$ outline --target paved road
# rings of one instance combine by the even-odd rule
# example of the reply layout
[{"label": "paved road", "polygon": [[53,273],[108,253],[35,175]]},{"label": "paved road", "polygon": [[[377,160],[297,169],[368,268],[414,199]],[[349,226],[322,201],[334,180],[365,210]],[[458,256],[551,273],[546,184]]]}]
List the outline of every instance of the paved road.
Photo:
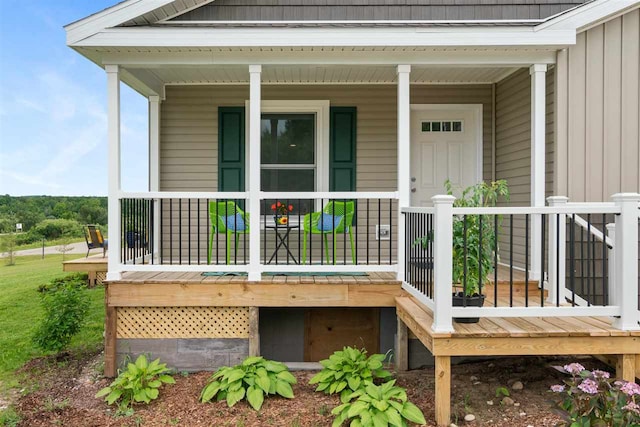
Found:
[{"label": "paved road", "polygon": [[[86,242],[82,241],[80,242],[76,242],[69,244],[70,250],[65,253],[69,254],[86,254],[87,248]],[[16,256],[38,255],[42,255],[42,247],[39,248],[22,250],[16,251]],[[59,244],[54,246],[49,246],[45,247],[45,254],[61,254]],[[5,254],[0,255],[4,258]],[[95,254],[99,251],[94,251]]]}]

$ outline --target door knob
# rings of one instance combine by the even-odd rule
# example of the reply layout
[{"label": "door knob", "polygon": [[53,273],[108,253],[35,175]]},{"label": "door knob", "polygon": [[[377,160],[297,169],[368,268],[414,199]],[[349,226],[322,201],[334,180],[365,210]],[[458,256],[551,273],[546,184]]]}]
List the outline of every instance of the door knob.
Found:
[{"label": "door knob", "polygon": [[414,193],[416,192],[416,188],[411,188],[411,192]]},{"label": "door knob", "polygon": [[411,177],[411,182],[416,182],[416,177]]}]

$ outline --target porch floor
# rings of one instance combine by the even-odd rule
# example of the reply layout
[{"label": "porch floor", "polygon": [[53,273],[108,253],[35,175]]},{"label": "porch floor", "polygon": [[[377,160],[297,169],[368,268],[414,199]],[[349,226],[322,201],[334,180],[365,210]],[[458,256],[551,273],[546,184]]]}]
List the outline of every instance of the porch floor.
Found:
[{"label": "porch floor", "polygon": [[[449,425],[450,409],[450,396],[451,356],[561,355],[608,355],[616,361],[617,376],[630,381],[640,376],[640,331],[622,331],[612,326],[612,319],[601,317],[525,317],[481,318],[479,322],[470,324],[453,323],[454,331],[450,333],[436,333],[432,331],[433,313],[409,296],[396,297],[396,309],[398,317],[435,356],[436,414],[438,425]],[[516,301],[520,306],[524,301]]]}]

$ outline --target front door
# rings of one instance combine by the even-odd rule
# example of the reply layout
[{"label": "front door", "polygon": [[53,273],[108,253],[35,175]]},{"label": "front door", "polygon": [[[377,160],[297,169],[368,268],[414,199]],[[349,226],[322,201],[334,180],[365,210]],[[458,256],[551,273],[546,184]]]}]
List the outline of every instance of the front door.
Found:
[{"label": "front door", "polygon": [[482,142],[482,111],[480,105],[421,105],[412,107],[411,118],[411,206],[431,206],[431,197],[438,194],[444,194],[444,183],[448,178],[455,189],[462,189],[479,182],[481,178],[480,161]]}]

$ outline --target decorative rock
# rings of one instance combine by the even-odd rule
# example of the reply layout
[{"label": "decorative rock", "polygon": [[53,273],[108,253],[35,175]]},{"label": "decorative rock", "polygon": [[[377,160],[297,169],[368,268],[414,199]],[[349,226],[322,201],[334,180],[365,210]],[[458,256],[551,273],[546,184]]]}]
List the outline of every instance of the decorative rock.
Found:
[{"label": "decorative rock", "polygon": [[478,385],[482,383],[480,381],[476,381],[472,383],[474,384],[472,385]]},{"label": "decorative rock", "polygon": [[454,423],[452,423],[448,426],[451,427],[459,427]]},{"label": "decorative rock", "polygon": [[491,383],[499,382],[498,381],[498,379],[494,377],[489,377],[487,381]]},{"label": "decorative rock", "polygon": [[492,406],[494,404],[493,400],[490,400],[486,402],[488,404],[486,405]]},{"label": "decorative rock", "polygon": [[512,384],[511,388],[514,390],[523,390],[524,386],[522,382],[520,381],[516,381]]},{"label": "decorative rock", "polygon": [[525,412],[521,412],[518,414],[522,417],[523,417],[527,415]]},{"label": "decorative rock", "polygon": [[494,368],[495,366],[495,364],[494,363],[490,363],[486,366],[488,366],[488,368]]},{"label": "decorative rock", "polygon": [[475,421],[476,418],[475,415],[471,414],[466,414],[468,415],[465,415],[464,419],[466,422],[470,422]]},{"label": "decorative rock", "polygon": [[471,381],[473,382],[478,381],[478,377],[476,376],[471,376],[470,378],[470,382]]},{"label": "decorative rock", "polygon": [[506,406],[510,406],[514,405],[515,401],[509,397],[504,397],[501,402],[501,404]]},{"label": "decorative rock", "polygon": [[514,405],[515,407],[519,407],[520,405],[520,403],[519,402],[515,402]]}]

